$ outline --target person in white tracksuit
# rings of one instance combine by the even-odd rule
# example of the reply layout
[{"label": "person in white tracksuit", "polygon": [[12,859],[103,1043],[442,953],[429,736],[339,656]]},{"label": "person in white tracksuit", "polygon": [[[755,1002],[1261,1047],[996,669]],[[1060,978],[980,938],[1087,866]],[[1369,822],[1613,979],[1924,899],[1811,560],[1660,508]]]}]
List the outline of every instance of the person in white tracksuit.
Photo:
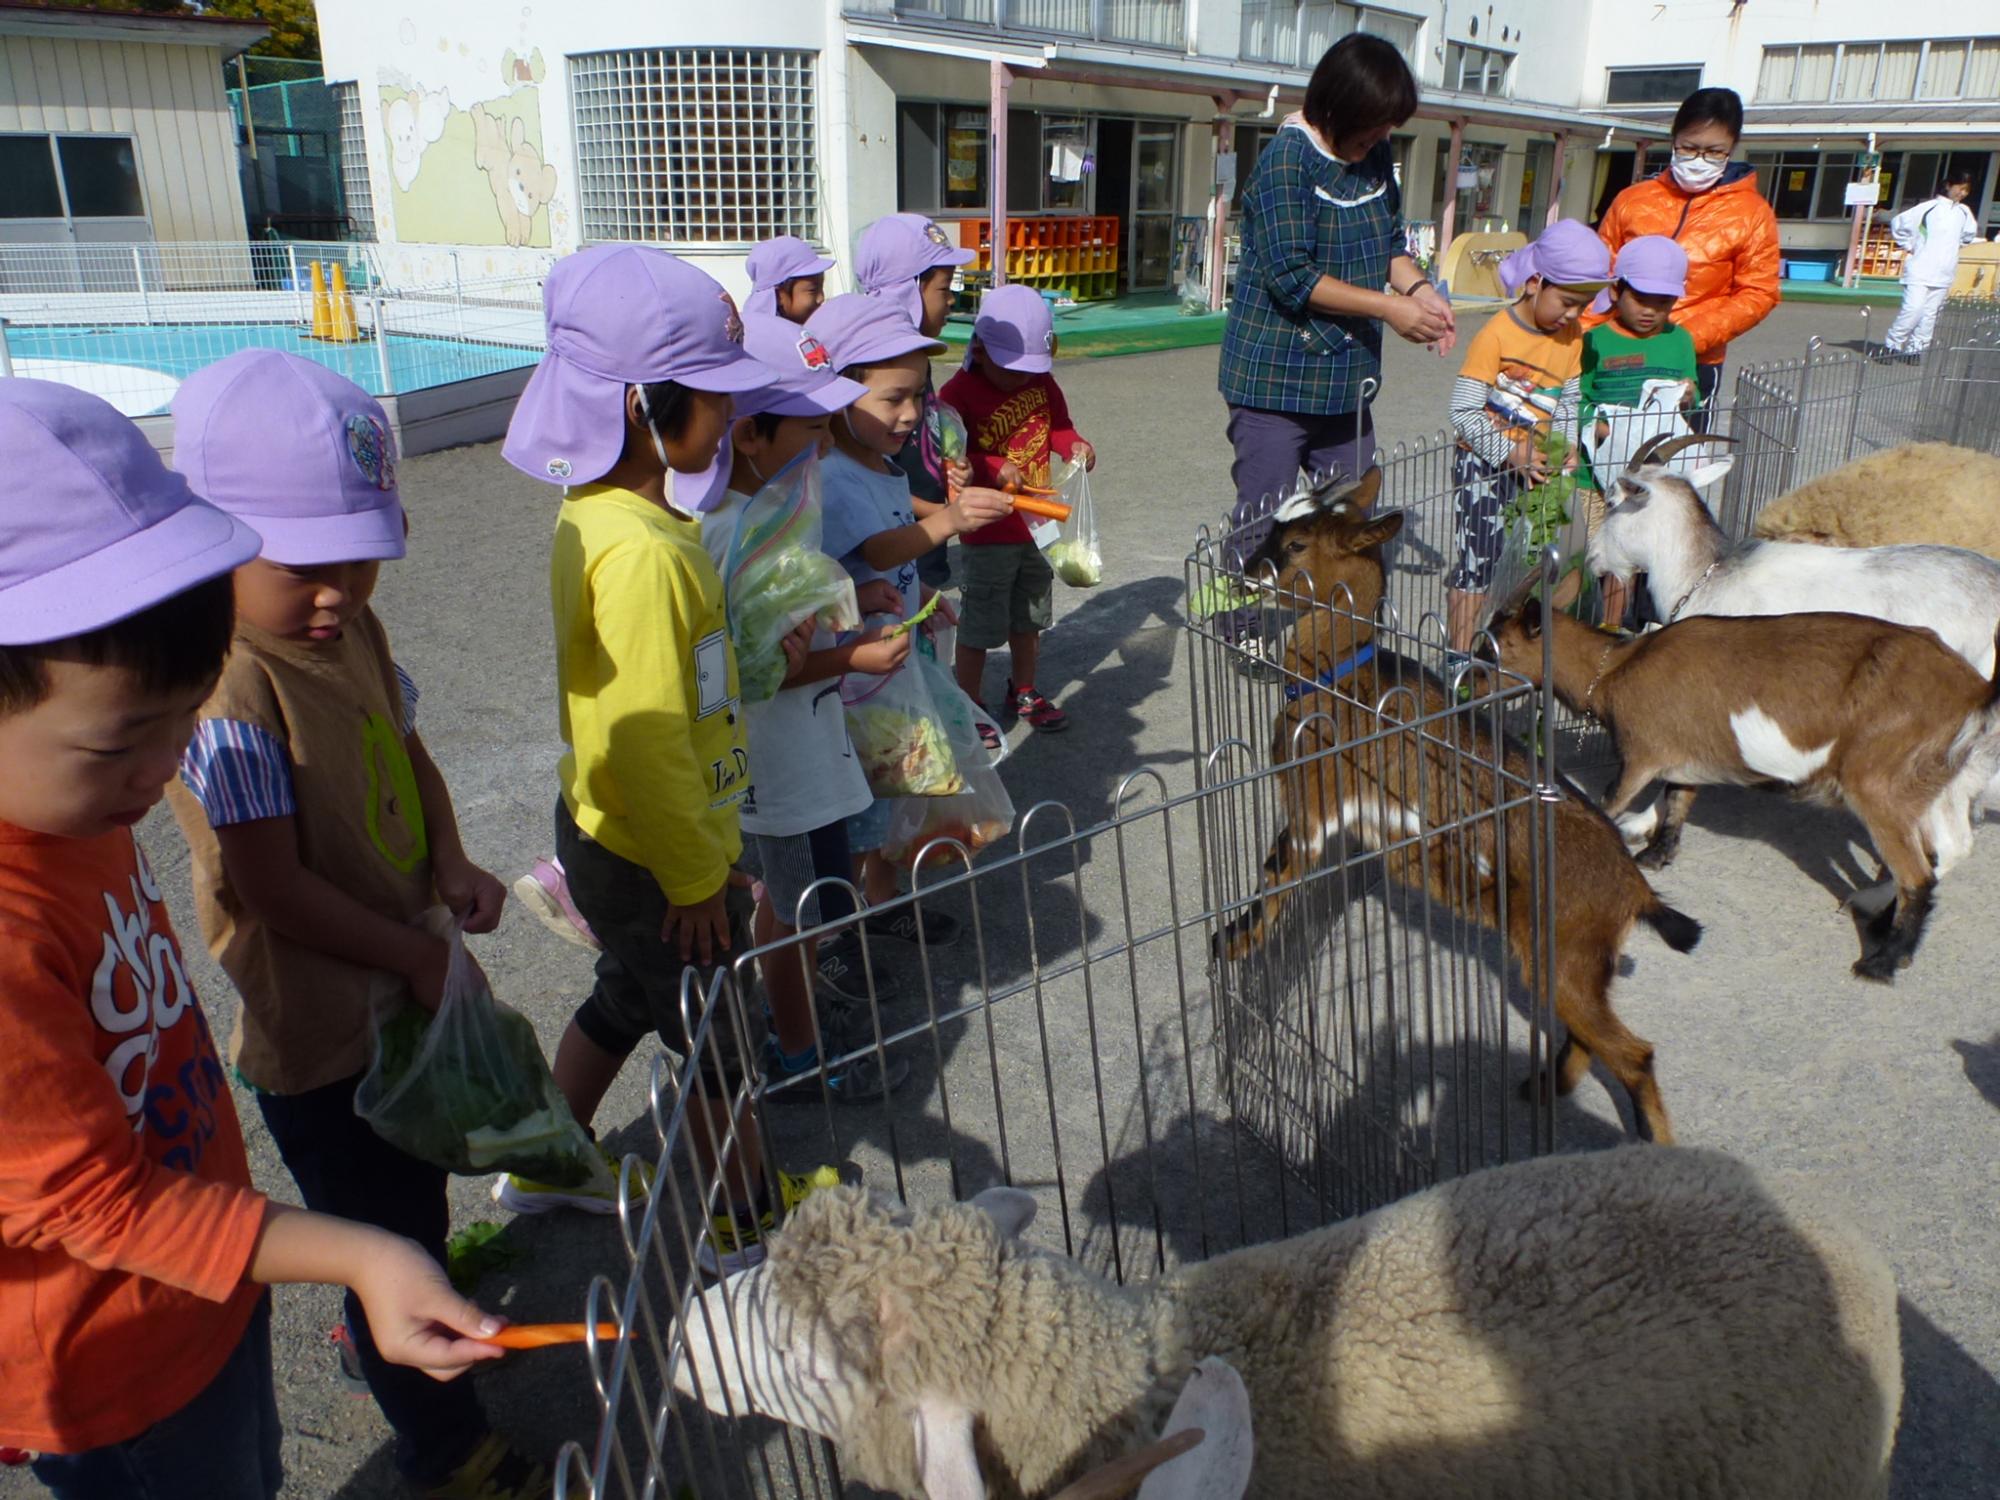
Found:
[{"label": "person in white tracksuit", "polygon": [[1924,352],[1931,341],[1936,320],[1956,273],[1962,245],[1978,239],[1977,221],[1965,202],[1972,185],[1972,173],[1961,170],[1947,175],[1942,194],[1906,209],[1891,221],[1891,235],[1906,254],[1903,278],[1905,289],[1902,306],[1885,339],[1889,351],[1910,356]]}]

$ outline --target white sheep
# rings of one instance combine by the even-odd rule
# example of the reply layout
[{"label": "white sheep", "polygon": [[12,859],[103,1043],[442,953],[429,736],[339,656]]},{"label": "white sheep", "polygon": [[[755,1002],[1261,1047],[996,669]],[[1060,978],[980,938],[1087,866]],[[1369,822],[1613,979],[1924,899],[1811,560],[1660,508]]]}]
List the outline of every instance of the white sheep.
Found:
[{"label": "white sheep", "polygon": [[1632,1499],[1851,1500],[1885,1495],[1901,1393],[1896,1290],[1888,1266],[1857,1234],[1736,1160],[1710,1151],[1632,1147],[1535,1161],[1474,1173],[1357,1219],[1175,1270],[1148,1284],[1121,1288],[1066,1258],[1018,1240],[1035,1207],[1029,1194],[996,1188],[967,1203],[913,1214],[854,1188],[818,1193],[794,1212],[763,1265],[708,1290],[694,1308],[675,1386],[720,1413],[760,1412],[833,1439],[850,1477],[914,1500],[1044,1497],[1070,1478],[1146,1443],[1198,1361],[1219,1356],[1243,1376],[1256,1429],[1250,1493],[1265,1500],[1471,1500],[1542,1493]]},{"label": "white sheep", "polygon": [[1941,443],[1919,443],[1900,446],[1864,457],[1795,488],[1761,510],[1753,527],[1758,538],[1855,548],[1905,544],[1927,544],[1958,547],[2000,559],[2000,457]]}]

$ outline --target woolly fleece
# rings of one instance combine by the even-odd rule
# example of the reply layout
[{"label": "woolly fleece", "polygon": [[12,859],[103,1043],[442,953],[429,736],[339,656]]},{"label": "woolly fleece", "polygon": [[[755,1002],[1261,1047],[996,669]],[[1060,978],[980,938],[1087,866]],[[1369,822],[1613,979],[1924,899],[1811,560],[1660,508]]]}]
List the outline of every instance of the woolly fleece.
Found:
[{"label": "woolly fleece", "polygon": [[865,1385],[839,1443],[851,1477],[922,1500],[909,1413],[919,1401],[944,1399],[976,1412],[979,1455],[994,1500],[1034,1497],[1152,1437],[1197,1360],[1217,1354],[1239,1370],[1250,1392],[1257,1459],[1249,1493],[1270,1500],[1403,1500],[1567,1494],[1635,1500],[1854,1500],[1885,1495],[1901,1392],[1896,1290],[1887,1264],[1852,1232],[1800,1205],[1793,1191],[1716,1152],[1639,1147],[1510,1165],[1444,1184],[1359,1219],[1180,1269],[1143,1288],[1120,1288],[1058,1255],[1002,1238],[989,1216],[965,1204],[914,1214],[855,1189],[820,1192],[799,1207],[771,1248],[772,1293],[780,1306],[827,1329]]},{"label": "woolly fleece", "polygon": [[1759,538],[1848,547],[1922,543],[1963,547],[2000,560],[2000,457],[1941,443],[1918,443],[1892,448],[1855,461],[1800,486],[1770,504],[1758,515],[1754,530]]}]

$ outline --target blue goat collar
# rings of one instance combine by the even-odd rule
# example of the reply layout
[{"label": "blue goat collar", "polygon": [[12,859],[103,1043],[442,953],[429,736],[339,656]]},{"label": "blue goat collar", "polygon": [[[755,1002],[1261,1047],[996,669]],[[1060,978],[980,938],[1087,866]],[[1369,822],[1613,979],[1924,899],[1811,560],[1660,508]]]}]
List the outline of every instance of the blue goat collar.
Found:
[{"label": "blue goat collar", "polygon": [[1376,647],[1371,642],[1351,656],[1336,663],[1317,677],[1313,686],[1309,687],[1296,682],[1287,683],[1284,689],[1284,697],[1287,702],[1295,701],[1309,691],[1331,687],[1374,658]]}]

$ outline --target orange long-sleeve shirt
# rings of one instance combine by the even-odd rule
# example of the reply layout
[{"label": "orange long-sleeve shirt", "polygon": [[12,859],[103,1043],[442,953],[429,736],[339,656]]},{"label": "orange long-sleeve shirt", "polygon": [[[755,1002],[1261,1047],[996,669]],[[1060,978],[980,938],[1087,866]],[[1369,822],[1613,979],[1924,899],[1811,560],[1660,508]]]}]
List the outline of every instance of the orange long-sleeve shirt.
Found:
[{"label": "orange long-sleeve shirt", "polygon": [[213,1379],[240,1340],[261,1289],[244,1279],[266,1211],[254,1189],[227,1081],[152,875],[128,830],[82,841],[39,835],[0,822],[0,1097],[7,1105],[0,1137],[0,1444],[67,1454],[129,1439],[186,1404]]}]

